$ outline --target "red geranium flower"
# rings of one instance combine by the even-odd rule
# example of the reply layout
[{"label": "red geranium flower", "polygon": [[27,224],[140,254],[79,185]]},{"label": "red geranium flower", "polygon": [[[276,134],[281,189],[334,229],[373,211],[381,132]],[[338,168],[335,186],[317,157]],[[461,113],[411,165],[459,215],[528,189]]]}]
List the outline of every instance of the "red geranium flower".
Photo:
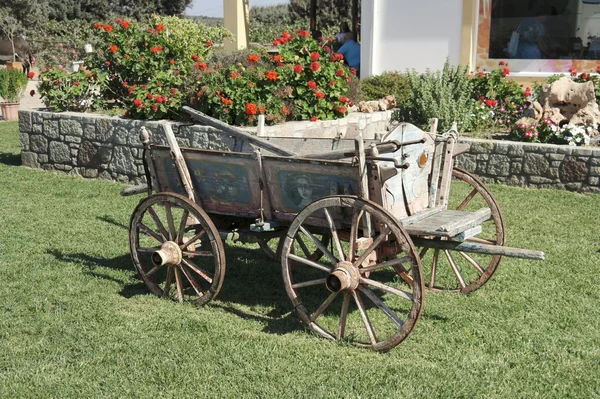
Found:
[{"label": "red geranium flower", "polygon": [[291,114],[290,113],[290,112],[288,108],[284,106],[282,108],[282,113],[286,115],[286,116]]},{"label": "red geranium flower", "polygon": [[310,68],[313,72],[317,72],[320,71],[321,67],[319,63],[317,62],[313,62],[310,64]]},{"label": "red geranium flower", "polygon": [[30,96],[34,96],[36,92],[34,91],[36,90],[32,90],[29,92]]},{"label": "red geranium flower", "polygon": [[140,108],[142,103],[142,100],[140,99],[135,99],[134,102],[135,107]]},{"label": "red geranium flower", "polygon": [[318,120],[317,116],[312,116],[310,119],[310,121],[315,122]]},{"label": "red geranium flower", "polygon": [[260,60],[260,56],[259,56],[255,54],[250,54],[248,57],[248,62],[253,63],[258,62]]},{"label": "red geranium flower", "polygon": [[319,91],[318,90],[315,94],[318,99],[321,99],[325,97],[323,96],[325,96],[323,92]]},{"label": "red geranium flower", "polygon": [[33,72],[29,72],[28,74],[28,78],[31,79],[33,79],[35,75],[35,73]]},{"label": "red geranium flower", "polygon": [[344,71],[340,69],[339,68],[336,72],[337,76],[342,77],[344,76]]},{"label": "red geranium flower", "polygon": [[493,99],[487,99],[486,101],[485,99],[485,104],[489,107],[493,107],[497,106],[497,101]]},{"label": "red geranium flower", "polygon": [[225,97],[221,97],[221,100],[224,105],[230,105],[234,102],[232,100],[228,99]]},{"label": "red geranium flower", "polygon": [[502,71],[501,75],[504,77],[505,77],[510,74],[510,69],[508,68],[504,68]]},{"label": "red geranium flower", "polygon": [[133,87],[129,87],[128,89],[128,93],[130,94],[133,94],[134,90],[135,92],[135,87],[131,86]]},{"label": "red geranium flower", "polygon": [[199,62],[195,64],[195,66],[196,68],[201,70],[203,71],[207,69],[208,68],[207,64],[206,64],[202,62]]},{"label": "red geranium flower", "polygon": [[272,57],[272,61],[276,62],[281,63],[284,61],[283,57],[279,55],[276,55]]},{"label": "red geranium flower", "polygon": [[315,61],[319,60],[320,56],[320,54],[316,52],[311,52],[310,56],[311,60]]},{"label": "red geranium flower", "polygon": [[346,107],[342,105],[343,106],[338,107],[337,110],[340,114],[345,114],[346,112]]},{"label": "red geranium flower", "polygon": [[267,80],[276,81],[278,79],[278,75],[277,72],[273,71],[268,71],[265,76]]},{"label": "red geranium flower", "polygon": [[111,64],[110,61],[105,61],[105,65],[109,66]]},{"label": "red geranium flower", "polygon": [[120,24],[124,29],[128,29],[130,27],[130,23],[128,21],[124,20],[123,19],[120,23]]},{"label": "red geranium flower", "polygon": [[177,94],[177,89],[173,88],[170,89],[170,93],[172,96],[176,96]]},{"label": "red geranium flower", "polygon": [[103,29],[107,32],[109,33],[112,32],[113,29],[111,25],[105,25]]},{"label": "red geranium flower", "polygon": [[191,56],[191,57],[194,62],[197,62],[199,59],[198,55],[194,54]]},{"label": "red geranium flower", "polygon": [[212,47],[213,46],[213,42],[212,41],[208,41],[204,44],[208,47]]},{"label": "red geranium flower", "polygon": [[158,46],[155,46],[151,48],[150,47],[150,52],[154,53],[158,53],[163,51],[163,47],[160,45],[156,45]]},{"label": "red geranium flower", "polygon": [[163,96],[158,96],[158,94],[155,98],[155,100],[157,103],[161,103],[165,102],[166,98],[163,94]]},{"label": "red geranium flower", "polygon": [[152,109],[155,113],[158,109],[158,105],[157,104],[153,104],[152,107]]},{"label": "red geranium flower", "polygon": [[152,99],[155,97],[150,93],[149,92],[146,94],[146,98],[148,99]]},{"label": "red geranium flower", "polygon": [[282,37],[289,38],[290,36],[289,30],[288,32],[287,30],[282,33]]},{"label": "red geranium flower", "polygon": [[173,59],[172,59],[169,61],[171,65],[174,65],[175,64],[175,60]]},{"label": "red geranium flower", "polygon": [[259,108],[259,112],[260,114],[264,114],[266,110],[265,106],[263,105],[262,104]]},{"label": "red geranium flower", "polygon": [[123,87],[127,87],[128,86],[128,82],[126,81],[125,80],[122,84]]},{"label": "red geranium flower", "polygon": [[311,80],[311,81],[308,82],[307,85],[310,89],[316,89],[317,87],[317,86],[316,82]]},{"label": "red geranium flower", "polygon": [[294,68],[294,72],[298,74],[303,72],[303,66],[299,64],[295,64],[297,65],[294,65],[293,70]]},{"label": "red geranium flower", "polygon": [[274,47],[275,46],[279,46],[281,43],[279,39],[275,39],[273,42]]},{"label": "red geranium flower", "polygon": [[323,48],[328,54],[331,50],[329,46],[324,46]]},{"label": "red geranium flower", "polygon": [[339,99],[340,102],[346,103],[350,101],[348,97],[345,96],[341,96]]},{"label": "red geranium flower", "polygon": [[231,72],[229,76],[230,76],[230,79],[234,79],[242,77],[241,76],[241,74],[237,72],[233,71],[235,72]]},{"label": "red geranium flower", "polygon": [[101,23],[97,23],[92,26],[96,29],[102,29],[104,25]]},{"label": "red geranium flower", "polygon": [[157,25],[156,26],[156,30],[160,32],[165,30],[165,28],[163,24],[159,24]]},{"label": "red geranium flower", "polygon": [[297,30],[296,32],[298,36],[303,37],[310,37],[310,35],[308,31],[304,30]]},{"label": "red geranium flower", "polygon": [[113,44],[113,45],[110,46],[109,50],[114,53],[117,52],[118,48],[118,46]]}]

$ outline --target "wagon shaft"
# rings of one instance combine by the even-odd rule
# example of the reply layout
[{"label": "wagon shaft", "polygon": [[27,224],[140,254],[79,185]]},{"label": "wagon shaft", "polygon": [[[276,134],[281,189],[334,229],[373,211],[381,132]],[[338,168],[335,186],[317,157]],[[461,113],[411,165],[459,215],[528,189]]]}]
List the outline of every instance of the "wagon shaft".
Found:
[{"label": "wagon shaft", "polygon": [[420,246],[441,249],[472,253],[476,253],[490,255],[499,255],[517,258],[535,260],[545,260],[545,255],[543,251],[515,248],[497,245],[493,245],[471,242],[463,242],[444,240],[436,240],[417,238],[413,238],[413,241],[416,246]]}]

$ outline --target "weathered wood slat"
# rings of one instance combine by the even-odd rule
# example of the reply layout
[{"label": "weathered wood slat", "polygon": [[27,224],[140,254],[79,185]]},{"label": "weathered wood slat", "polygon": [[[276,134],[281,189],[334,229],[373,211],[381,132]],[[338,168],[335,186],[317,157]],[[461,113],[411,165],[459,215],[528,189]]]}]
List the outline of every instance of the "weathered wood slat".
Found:
[{"label": "weathered wood slat", "polygon": [[469,242],[470,241],[463,242],[444,240],[431,240],[419,238],[413,238],[413,242],[416,246],[450,250],[455,251],[493,255],[499,255],[517,258],[535,260],[545,260],[545,255],[543,251],[525,249]]},{"label": "weathered wood slat", "polygon": [[204,114],[185,105],[182,109],[187,112],[194,119],[205,124],[221,130],[227,133],[244,139],[277,155],[284,156],[297,156],[297,154],[274,145],[265,140],[259,138],[227,124],[219,120]]},{"label": "weathered wood slat", "polygon": [[429,216],[414,223],[410,224],[404,226],[410,235],[432,235],[440,237],[453,237],[470,229],[480,225],[486,220],[491,217],[491,212],[489,208],[483,208],[475,212],[471,212],[447,210],[442,211]]}]

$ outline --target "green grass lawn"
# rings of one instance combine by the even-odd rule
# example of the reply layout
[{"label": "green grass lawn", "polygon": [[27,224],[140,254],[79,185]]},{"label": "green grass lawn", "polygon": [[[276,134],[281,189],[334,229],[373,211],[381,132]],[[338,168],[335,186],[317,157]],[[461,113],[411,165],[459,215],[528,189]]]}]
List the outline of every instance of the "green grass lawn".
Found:
[{"label": "green grass lawn", "polygon": [[2,121],[0,128],[0,398],[162,397],[239,398],[265,397],[387,398],[410,397],[583,398],[600,397],[600,195],[491,186],[504,212],[508,229],[508,246],[545,250],[546,262],[504,259],[496,275],[485,287],[469,295],[428,293],[424,313],[411,336],[389,353],[380,354],[321,339],[307,332],[293,314],[283,286],[279,263],[266,261],[257,246],[227,245],[227,275],[218,299],[201,308],[164,300],[150,294],[134,272],[128,249],[127,223],[140,197],[120,198],[121,184],[79,178],[20,167],[18,124]]}]

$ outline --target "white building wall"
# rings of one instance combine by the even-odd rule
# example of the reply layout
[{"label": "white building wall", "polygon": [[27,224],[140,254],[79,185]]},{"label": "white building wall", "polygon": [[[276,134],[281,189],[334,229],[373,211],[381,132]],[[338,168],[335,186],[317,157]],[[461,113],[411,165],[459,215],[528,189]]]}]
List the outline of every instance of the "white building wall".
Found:
[{"label": "white building wall", "polygon": [[440,69],[448,56],[452,64],[457,65],[460,59],[461,31],[463,8],[463,0],[363,0],[361,11],[361,77],[381,74],[386,71],[404,71],[411,68],[423,73],[427,69]]}]

